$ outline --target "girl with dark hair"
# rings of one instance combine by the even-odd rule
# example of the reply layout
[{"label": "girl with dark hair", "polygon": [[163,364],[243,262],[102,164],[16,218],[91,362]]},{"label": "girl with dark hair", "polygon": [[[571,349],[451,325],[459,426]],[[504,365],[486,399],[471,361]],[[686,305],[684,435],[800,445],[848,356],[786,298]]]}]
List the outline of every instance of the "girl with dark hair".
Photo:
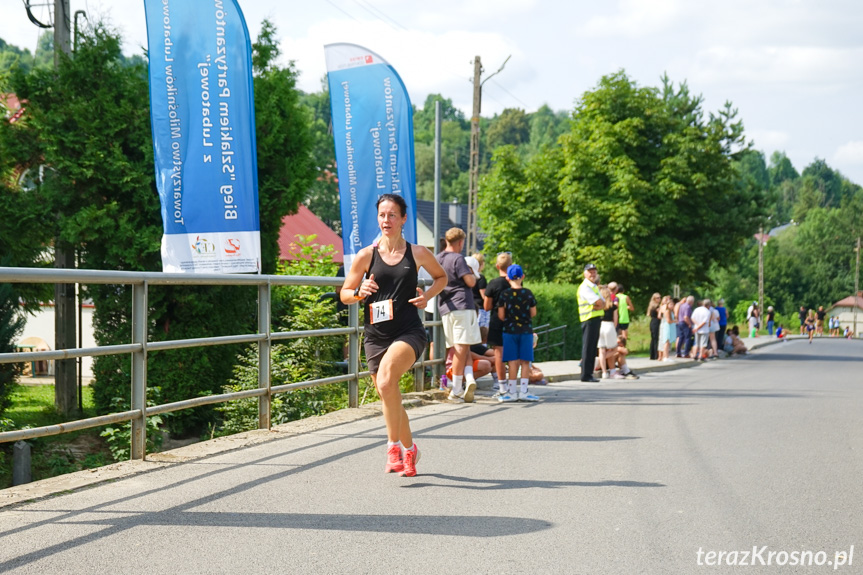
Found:
[{"label": "girl with dark hair", "polygon": [[654,293],[648,305],[646,314],[650,319],[649,329],[650,333],[650,359],[654,360],[658,359],[659,343],[659,336],[661,320],[659,316],[659,308],[661,304],[661,297],[660,293]]}]

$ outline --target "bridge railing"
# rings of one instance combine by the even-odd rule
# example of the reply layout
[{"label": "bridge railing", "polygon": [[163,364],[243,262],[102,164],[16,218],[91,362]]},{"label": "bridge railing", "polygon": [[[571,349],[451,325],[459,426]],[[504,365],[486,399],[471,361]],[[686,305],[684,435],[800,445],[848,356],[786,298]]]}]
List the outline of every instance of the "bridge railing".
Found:
[{"label": "bridge railing", "polygon": [[[100,284],[131,285],[132,294],[130,343],[116,345],[35,352],[0,353],[0,364],[48,360],[67,360],[84,357],[131,354],[131,410],[48,426],[0,433],[0,443],[53,435],[127,421],[132,422],[131,445],[131,459],[144,459],[146,444],[146,417],[206,405],[253,397],[258,397],[258,428],[269,429],[271,424],[271,399],[274,395],[308,387],[340,383],[347,383],[349,408],[357,408],[359,400],[359,380],[371,374],[360,370],[360,336],[364,329],[359,324],[359,305],[348,306],[348,327],[285,332],[271,332],[271,291],[273,286],[341,286],[344,278],[301,276],[212,274],[183,274],[62,269],[0,268],[0,283]],[[257,286],[258,322],[257,333],[167,341],[151,342],[148,337],[148,288],[156,285],[238,285]],[[250,343],[258,344],[258,389],[193,398],[161,405],[147,406],[147,356],[150,351]],[[275,386],[271,385],[271,351],[273,342],[308,337],[348,336],[347,374]],[[425,360],[425,352],[413,366],[415,390],[423,391],[425,368],[431,366],[437,376],[443,363],[443,335],[440,320],[423,323],[434,328],[435,360]],[[419,285],[430,285],[430,280],[419,279]]]}]

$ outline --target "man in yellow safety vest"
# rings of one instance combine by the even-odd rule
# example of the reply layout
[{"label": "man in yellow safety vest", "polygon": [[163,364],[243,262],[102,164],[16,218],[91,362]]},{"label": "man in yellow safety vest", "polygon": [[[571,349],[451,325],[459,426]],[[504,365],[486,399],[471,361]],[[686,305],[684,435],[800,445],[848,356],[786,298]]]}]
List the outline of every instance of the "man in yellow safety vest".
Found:
[{"label": "man in yellow safety vest", "polygon": [[599,382],[593,375],[594,371],[601,323],[604,312],[605,301],[600,294],[599,288],[596,284],[598,273],[595,264],[589,263],[584,266],[584,280],[578,288],[577,297],[579,309],[579,317],[582,329],[582,359],[581,382]]}]

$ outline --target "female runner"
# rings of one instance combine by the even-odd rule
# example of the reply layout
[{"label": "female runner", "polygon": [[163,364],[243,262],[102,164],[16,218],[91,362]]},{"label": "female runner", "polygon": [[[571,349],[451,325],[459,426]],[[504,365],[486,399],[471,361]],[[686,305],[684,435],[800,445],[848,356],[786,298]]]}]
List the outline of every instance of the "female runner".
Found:
[{"label": "female runner", "polygon": [[[364,350],[372,380],[381,398],[388,437],[386,472],[396,472],[404,476],[415,476],[419,450],[413,442],[408,416],[402,405],[399,378],[410,369],[428,345],[426,333],[418,312],[426,307],[428,299],[438,294],[447,284],[446,273],[429,250],[422,246],[409,244],[402,236],[402,230],[407,220],[407,207],[403,197],[392,194],[384,194],[377,201],[378,223],[382,238],[375,244],[361,249],[354,259],[340,292],[340,300],[347,305],[363,301],[365,316]],[[424,292],[417,284],[418,267],[424,267],[434,280],[432,286]]]}]

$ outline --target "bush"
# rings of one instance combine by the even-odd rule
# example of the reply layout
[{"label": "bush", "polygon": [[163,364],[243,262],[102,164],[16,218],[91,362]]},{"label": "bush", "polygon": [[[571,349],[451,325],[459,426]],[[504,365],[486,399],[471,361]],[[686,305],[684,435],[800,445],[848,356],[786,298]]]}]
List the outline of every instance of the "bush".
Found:
[{"label": "bush", "polygon": [[[551,327],[566,326],[565,335],[566,342],[565,349],[565,359],[576,359],[581,357],[581,328],[579,320],[577,297],[578,285],[535,282],[526,281],[525,286],[532,291],[537,301],[537,314],[533,321],[534,328],[547,323]],[[559,354],[552,350],[548,359],[559,359]],[[547,360],[543,357],[537,357],[537,361]]]},{"label": "bush", "polygon": [[[18,312],[18,299],[10,284],[0,284],[0,353],[11,353],[15,351],[15,343],[24,326],[24,319]],[[0,364],[0,419],[2,419],[3,412],[8,408],[11,402],[10,396],[16,379],[20,372],[21,364],[15,363],[13,364]]]},{"label": "bush", "polygon": [[[328,377],[341,373],[335,363],[343,360],[345,336],[298,338],[275,344],[271,347],[271,385],[275,386]],[[273,313],[280,316],[274,320],[273,331],[295,331],[341,327],[336,306],[325,294],[332,291],[332,287],[278,286],[273,289],[272,304]],[[347,389],[345,383],[298,390],[273,396],[271,406],[271,423],[279,424],[347,407]],[[334,276],[338,266],[332,262],[333,249],[329,246],[322,247],[314,243],[314,236],[300,239],[301,259],[282,263],[278,271],[280,275]],[[258,398],[229,401],[215,408],[222,418],[221,426],[213,435],[226,435],[258,428]],[[239,356],[228,385],[223,386],[224,394],[258,388],[258,353],[256,345]]]},{"label": "bush", "polygon": [[[127,422],[114,426],[108,426],[100,434],[106,441],[115,461],[123,461],[131,459],[131,422]],[[162,416],[157,415],[147,417],[146,424],[146,453],[158,452],[162,444],[163,438],[160,427],[163,421]],[[161,388],[156,387],[147,389],[148,396],[147,405],[151,407],[160,404]],[[114,398],[111,411],[116,412],[128,411],[131,407],[128,398]]]}]

